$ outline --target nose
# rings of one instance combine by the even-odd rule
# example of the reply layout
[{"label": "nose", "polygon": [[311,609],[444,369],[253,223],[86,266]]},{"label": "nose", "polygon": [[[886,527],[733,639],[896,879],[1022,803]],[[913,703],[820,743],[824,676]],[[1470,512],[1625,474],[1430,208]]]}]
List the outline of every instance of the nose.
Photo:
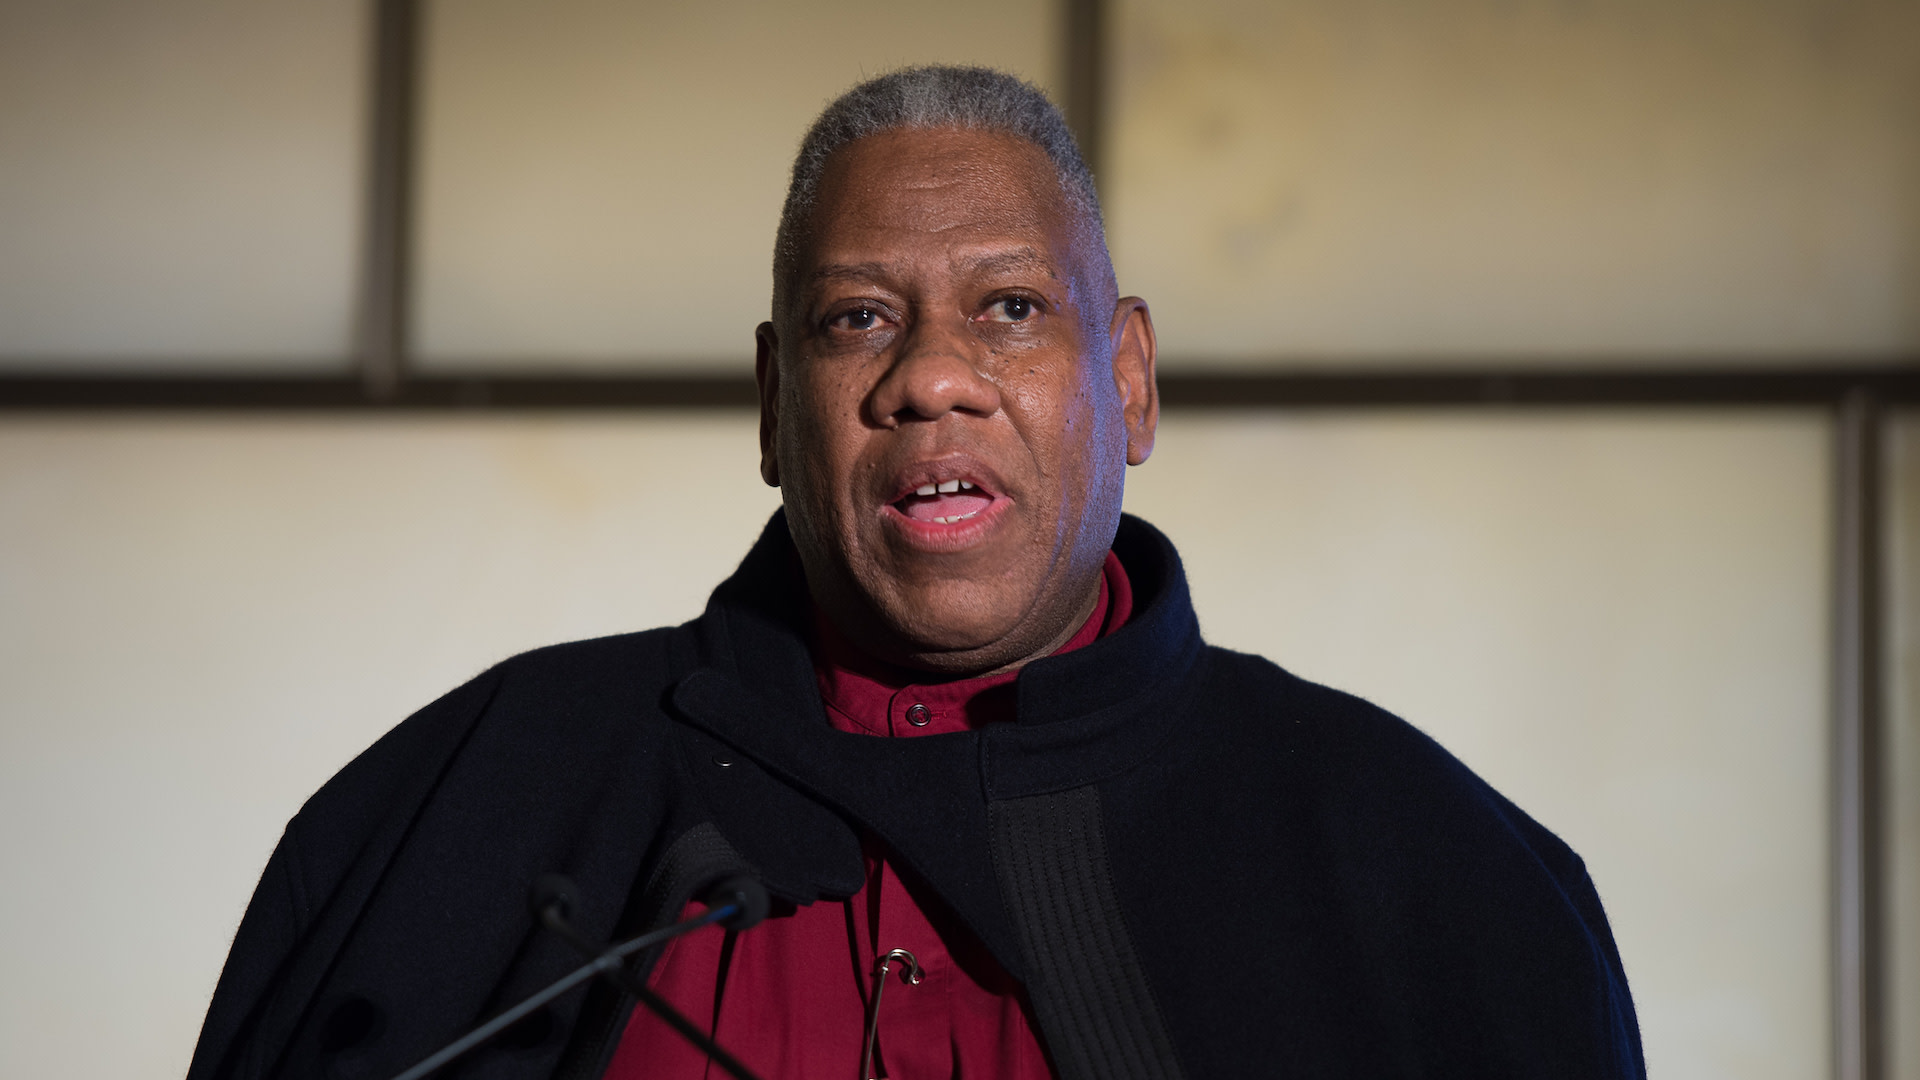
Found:
[{"label": "nose", "polygon": [[951,411],[989,417],[1001,407],[998,386],[983,372],[981,362],[986,346],[975,338],[963,318],[939,321],[920,319],[902,340],[897,354],[868,399],[872,422],[888,429],[915,420],[937,420]]}]

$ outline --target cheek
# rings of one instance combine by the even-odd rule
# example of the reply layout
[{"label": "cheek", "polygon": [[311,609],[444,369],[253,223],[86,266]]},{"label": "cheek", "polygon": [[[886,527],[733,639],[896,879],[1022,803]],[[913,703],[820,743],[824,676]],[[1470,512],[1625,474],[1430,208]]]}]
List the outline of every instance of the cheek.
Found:
[{"label": "cheek", "polygon": [[1116,477],[1124,473],[1126,445],[1118,396],[1109,385],[1082,377],[1063,402],[1063,414],[1058,428],[1062,433],[1062,472],[1072,498],[1084,507],[1115,496]]},{"label": "cheek", "polygon": [[1055,429],[1061,433],[1062,470],[1081,477],[1103,472],[1105,460],[1112,450],[1118,410],[1100,384],[1076,371],[1070,384],[1063,387],[1057,399]]},{"label": "cheek", "polygon": [[780,440],[783,479],[791,495],[807,503],[812,511],[831,514],[845,498],[863,441],[863,429],[858,419],[858,401],[841,392],[843,388],[830,384],[823,386],[799,387],[783,405],[783,414],[792,421],[783,424]]}]

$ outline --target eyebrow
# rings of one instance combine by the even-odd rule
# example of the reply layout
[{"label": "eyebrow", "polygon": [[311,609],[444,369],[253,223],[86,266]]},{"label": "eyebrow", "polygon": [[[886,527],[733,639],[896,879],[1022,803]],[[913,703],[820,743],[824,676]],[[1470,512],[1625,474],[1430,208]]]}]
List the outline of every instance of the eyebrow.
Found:
[{"label": "eyebrow", "polygon": [[836,280],[869,280],[886,276],[883,264],[872,262],[853,264],[834,264],[818,268],[808,275],[808,282],[815,283]]},{"label": "eyebrow", "polygon": [[1023,247],[1013,251],[983,255],[967,261],[963,264],[966,269],[975,272],[1000,272],[1018,270],[1033,270],[1046,271],[1051,277],[1053,269],[1051,262],[1033,247]]},{"label": "eyebrow", "polygon": [[[990,273],[1020,270],[1034,270],[1046,272],[1050,278],[1056,276],[1052,263],[1035,248],[1023,247],[1012,251],[985,254],[960,262],[961,269],[975,273]],[[887,265],[877,262],[863,262],[850,264],[833,264],[816,269],[808,275],[809,282],[814,284],[842,280],[865,281],[888,277]]]}]

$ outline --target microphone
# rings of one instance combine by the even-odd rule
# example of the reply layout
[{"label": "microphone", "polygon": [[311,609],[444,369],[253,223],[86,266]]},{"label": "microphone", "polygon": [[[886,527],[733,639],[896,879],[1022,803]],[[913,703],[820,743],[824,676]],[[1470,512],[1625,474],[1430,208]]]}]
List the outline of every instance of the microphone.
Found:
[{"label": "microphone", "polygon": [[763,885],[747,875],[728,876],[708,888],[701,898],[708,912],[610,946],[597,944],[578,931],[568,919],[579,898],[574,884],[562,875],[548,873],[535,882],[528,899],[537,920],[590,960],[585,964],[533,994],[397,1076],[393,1080],[421,1080],[565,992],[598,975],[631,995],[738,1080],[760,1080],[756,1075],[626,969],[624,961],[633,954],[700,927],[717,924],[735,932],[755,926],[767,916],[771,901]]},{"label": "microphone", "polygon": [[757,925],[766,918],[770,910],[770,897],[763,885],[755,879],[746,875],[736,875],[723,879],[708,888],[701,899],[710,909],[730,905],[737,908],[736,912],[719,920],[719,925],[734,931],[743,931]]}]

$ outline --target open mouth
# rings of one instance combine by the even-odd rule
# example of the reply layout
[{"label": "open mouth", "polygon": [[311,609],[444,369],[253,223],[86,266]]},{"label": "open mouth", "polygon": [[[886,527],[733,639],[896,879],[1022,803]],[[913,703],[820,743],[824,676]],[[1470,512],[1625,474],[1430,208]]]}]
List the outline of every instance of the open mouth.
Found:
[{"label": "open mouth", "polygon": [[996,498],[971,480],[949,479],[920,485],[890,505],[915,522],[937,525],[959,524],[972,519],[992,505]]}]

